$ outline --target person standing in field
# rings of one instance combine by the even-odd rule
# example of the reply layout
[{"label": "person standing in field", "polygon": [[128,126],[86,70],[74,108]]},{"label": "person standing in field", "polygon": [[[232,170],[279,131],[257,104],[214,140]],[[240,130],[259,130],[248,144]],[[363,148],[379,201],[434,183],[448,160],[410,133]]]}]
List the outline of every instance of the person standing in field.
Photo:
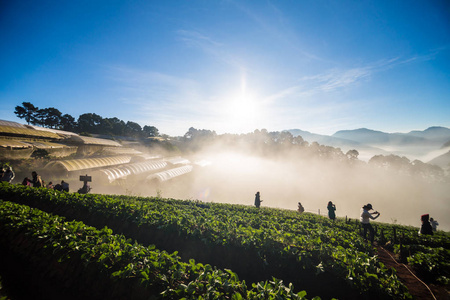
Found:
[{"label": "person standing in field", "polygon": [[367,231],[369,231],[370,241],[373,245],[374,237],[375,232],[373,228],[370,223],[370,219],[374,220],[380,216],[380,213],[376,211],[372,213],[368,211],[373,209],[371,204],[370,203],[368,204],[363,206],[361,210],[360,221],[364,231],[363,232],[364,239],[367,240]]},{"label": "person standing in field", "polygon": [[36,171],[33,171],[32,174],[32,179],[31,181],[33,185],[33,187],[42,187],[44,186],[43,182],[41,178],[42,177],[38,175]]},{"label": "person standing in field", "polygon": [[8,166],[5,173],[3,174],[2,181],[4,181],[10,183],[11,183],[14,178],[15,178],[15,174],[12,169],[13,168]]},{"label": "person standing in field", "polygon": [[259,208],[261,204],[262,200],[260,198],[260,192],[258,191],[255,195],[255,200],[254,204],[256,208]]},{"label": "person standing in field", "polygon": [[432,229],[435,233],[437,231],[437,227],[439,224],[436,219],[435,221],[433,218],[430,218],[430,223],[432,227]]},{"label": "person standing in field", "polygon": [[69,183],[65,182],[64,180],[61,181],[61,185],[62,191],[70,192],[69,191]]},{"label": "person standing in field", "polygon": [[433,231],[432,226],[430,223],[429,218],[429,214],[425,214],[421,216],[421,218],[422,224],[420,229],[419,234],[432,235],[433,235]]},{"label": "person standing in field", "polygon": [[335,213],[336,209],[335,205],[331,202],[333,201],[329,201],[327,207],[328,211],[328,215],[330,219],[334,221],[336,217]]}]

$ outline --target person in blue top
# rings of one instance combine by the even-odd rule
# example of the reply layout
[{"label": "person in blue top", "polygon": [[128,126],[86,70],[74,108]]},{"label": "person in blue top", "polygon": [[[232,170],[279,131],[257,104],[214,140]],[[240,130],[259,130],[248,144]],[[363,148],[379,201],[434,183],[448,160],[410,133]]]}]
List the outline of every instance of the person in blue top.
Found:
[{"label": "person in blue top", "polygon": [[436,219],[435,221],[433,218],[430,218],[430,223],[432,227],[433,232],[436,232],[437,231],[437,227],[439,224]]},{"label": "person in blue top", "polygon": [[335,213],[336,209],[335,205],[331,202],[333,201],[329,201],[327,207],[328,211],[328,215],[330,219],[334,221],[336,217]]}]

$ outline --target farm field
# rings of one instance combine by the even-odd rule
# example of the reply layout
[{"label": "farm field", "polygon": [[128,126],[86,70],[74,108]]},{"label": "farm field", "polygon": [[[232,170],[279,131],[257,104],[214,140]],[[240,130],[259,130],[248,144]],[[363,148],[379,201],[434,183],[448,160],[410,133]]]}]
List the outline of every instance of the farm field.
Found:
[{"label": "farm field", "polygon": [[[333,222],[323,217],[307,213],[299,214],[295,211],[277,209],[170,199],[67,193],[41,188],[37,189],[16,185],[2,184],[0,188],[1,210],[1,251],[24,264],[49,261],[50,270],[42,273],[49,277],[43,281],[50,282],[68,268],[76,269],[77,279],[61,277],[63,288],[54,294],[86,295],[96,300],[107,294],[110,299],[126,299],[126,295],[133,295],[132,299],[178,299],[184,297],[188,299],[297,299],[319,297],[323,299],[411,299],[412,295],[398,277],[395,270],[381,262],[376,248],[363,240],[358,222],[339,219]],[[417,236],[418,228],[376,223],[377,232],[376,243],[384,247],[401,263],[407,264],[426,283],[445,288],[450,283],[450,235],[439,230],[434,236]],[[96,284],[81,283],[94,278],[100,278]],[[0,274],[7,288],[8,274]],[[151,271],[151,267],[167,265],[171,266]],[[55,291],[59,287],[47,284],[48,289]],[[42,290],[49,300],[50,291]],[[130,290],[130,281],[136,289]]]}]

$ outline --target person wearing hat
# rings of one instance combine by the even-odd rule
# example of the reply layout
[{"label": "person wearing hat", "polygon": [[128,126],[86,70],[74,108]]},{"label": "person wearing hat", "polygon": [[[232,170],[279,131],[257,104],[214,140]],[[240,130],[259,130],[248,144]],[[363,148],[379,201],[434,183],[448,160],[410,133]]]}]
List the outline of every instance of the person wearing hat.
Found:
[{"label": "person wearing hat", "polygon": [[373,245],[374,237],[374,230],[370,223],[370,219],[374,220],[380,216],[380,213],[376,211],[372,213],[368,211],[373,209],[371,204],[370,203],[368,204],[363,206],[361,211],[360,220],[361,223],[363,227],[364,232],[363,233],[364,239],[367,240],[366,235],[367,237],[367,231],[369,231],[370,237],[370,241]]}]

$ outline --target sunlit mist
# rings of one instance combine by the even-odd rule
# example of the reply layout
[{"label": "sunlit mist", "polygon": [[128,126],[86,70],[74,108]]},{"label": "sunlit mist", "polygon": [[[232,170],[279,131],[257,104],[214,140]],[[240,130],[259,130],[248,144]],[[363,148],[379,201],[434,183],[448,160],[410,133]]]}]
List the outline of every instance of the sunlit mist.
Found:
[{"label": "sunlit mist", "polygon": [[233,91],[226,92],[222,102],[219,114],[222,122],[221,127],[216,129],[220,132],[237,133],[250,132],[259,127],[263,126],[263,122],[266,115],[265,108],[259,97],[255,88],[249,87],[247,82],[248,78],[245,72],[242,70],[240,78],[239,86]]},{"label": "sunlit mist", "polygon": [[[329,200],[336,204],[336,216],[344,218],[358,219],[361,207],[369,202],[381,215],[376,221],[420,227],[420,215],[428,213],[440,223],[439,229],[450,230],[450,224],[447,217],[450,212],[450,187],[447,183],[432,182],[378,169],[363,162],[355,164],[343,164],[328,160],[320,160],[287,153],[277,157],[265,157],[243,150],[234,150],[228,146],[221,144],[212,147],[191,157],[191,162],[200,159],[209,161],[210,165],[196,169],[190,174],[157,186],[151,185],[130,186],[128,190],[132,195],[149,196],[161,196],[165,198],[173,198],[248,205],[252,207],[256,191],[260,191],[263,207],[270,207],[295,210],[299,201],[303,204],[305,211],[326,216],[327,212],[326,207]],[[110,187],[107,193],[111,193]]]}]

